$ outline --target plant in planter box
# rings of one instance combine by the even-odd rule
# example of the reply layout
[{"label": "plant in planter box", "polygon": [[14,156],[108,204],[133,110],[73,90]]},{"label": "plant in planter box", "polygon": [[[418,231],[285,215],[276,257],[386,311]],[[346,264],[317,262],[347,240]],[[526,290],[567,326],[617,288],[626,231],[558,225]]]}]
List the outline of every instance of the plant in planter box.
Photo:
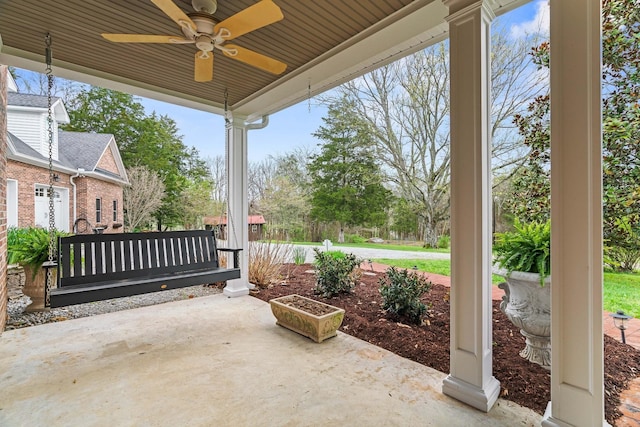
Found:
[{"label": "plant in planter box", "polygon": [[[26,309],[26,311],[36,311],[44,309],[44,299],[45,273],[42,267],[43,263],[48,260],[49,240],[49,232],[43,228],[33,227],[19,229],[15,228],[9,229],[7,239],[8,261],[11,263],[17,263],[23,267],[25,274],[25,284],[23,293],[31,298],[32,302]],[[61,235],[63,233],[57,233],[56,238]]]},{"label": "plant in planter box", "polygon": [[520,332],[526,339],[526,346],[520,353],[521,357],[550,369],[551,357],[550,332],[550,291],[551,281],[550,276],[550,222],[525,224],[515,221],[514,231],[497,234],[494,249],[497,269],[495,273],[504,277],[507,282],[499,285],[505,292],[500,308],[514,325],[520,328]]}]

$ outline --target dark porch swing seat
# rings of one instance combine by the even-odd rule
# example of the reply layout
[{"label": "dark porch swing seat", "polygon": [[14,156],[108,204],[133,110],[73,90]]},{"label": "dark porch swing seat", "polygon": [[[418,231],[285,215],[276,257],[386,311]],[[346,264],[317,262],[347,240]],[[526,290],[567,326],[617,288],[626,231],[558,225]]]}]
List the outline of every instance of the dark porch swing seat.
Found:
[{"label": "dark porch swing seat", "polygon": [[[209,230],[191,230],[185,231],[79,235],[59,238],[57,254],[57,287],[50,290],[50,307],[58,307],[190,286],[219,282],[240,278],[239,257],[240,249],[217,248],[215,235]],[[218,252],[232,253],[233,268],[220,268]]]}]

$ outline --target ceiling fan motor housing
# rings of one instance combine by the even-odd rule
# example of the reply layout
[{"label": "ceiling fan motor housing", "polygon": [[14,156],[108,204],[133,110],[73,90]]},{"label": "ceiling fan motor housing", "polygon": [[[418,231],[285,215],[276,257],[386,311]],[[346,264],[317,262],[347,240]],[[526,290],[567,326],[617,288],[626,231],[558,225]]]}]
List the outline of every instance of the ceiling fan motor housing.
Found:
[{"label": "ceiling fan motor housing", "polygon": [[212,16],[204,13],[195,12],[188,14],[189,17],[193,22],[196,26],[196,31],[201,34],[214,35],[214,28],[217,22]]}]

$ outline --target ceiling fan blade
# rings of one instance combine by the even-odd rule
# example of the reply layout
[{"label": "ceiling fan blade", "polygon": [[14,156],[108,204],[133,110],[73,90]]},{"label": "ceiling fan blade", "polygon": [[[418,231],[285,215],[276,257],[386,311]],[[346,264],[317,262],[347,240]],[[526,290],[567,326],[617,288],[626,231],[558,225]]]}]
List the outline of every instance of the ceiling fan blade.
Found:
[{"label": "ceiling fan blade", "polygon": [[283,19],[284,16],[280,8],[271,0],[263,0],[245,9],[217,24],[214,28],[216,35],[222,27],[230,31],[230,36],[224,39],[230,40]]},{"label": "ceiling fan blade", "polygon": [[150,0],[160,9],[175,22],[183,28],[184,22],[195,34],[196,28],[195,23],[171,0]]},{"label": "ceiling fan blade", "polygon": [[125,43],[162,43],[183,44],[194,43],[194,41],[177,36],[130,34],[114,34],[102,33],[102,37],[112,42]]},{"label": "ceiling fan blade", "polygon": [[194,74],[194,80],[198,82],[205,82],[213,80],[213,52],[207,52],[199,51],[195,53]]},{"label": "ceiling fan blade", "polygon": [[[224,55],[271,73],[278,75],[284,72],[287,66],[285,63],[245,48],[231,44],[225,44],[223,52]],[[235,55],[231,54],[235,51]]]}]

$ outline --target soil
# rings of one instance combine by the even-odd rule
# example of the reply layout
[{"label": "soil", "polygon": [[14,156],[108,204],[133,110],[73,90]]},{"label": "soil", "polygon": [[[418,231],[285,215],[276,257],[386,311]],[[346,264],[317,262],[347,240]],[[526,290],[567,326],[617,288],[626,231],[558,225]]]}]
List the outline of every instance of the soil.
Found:
[{"label": "soil", "polygon": [[321,316],[338,311],[336,308],[313,300],[306,299],[296,295],[292,295],[285,298],[279,300],[279,302],[285,305],[297,308],[307,313],[317,316]]},{"label": "soil", "polygon": [[[362,275],[359,283],[350,294],[344,294],[331,298],[325,298],[314,294],[315,276],[312,272],[313,266],[285,264],[282,271],[286,278],[280,283],[252,291],[252,295],[264,301],[285,295],[296,294],[345,309],[346,312],[341,331],[386,349],[401,356],[433,368],[444,373],[449,373],[449,288],[435,282],[430,291],[421,298],[429,309],[421,325],[410,324],[406,319],[390,315],[381,309],[382,301],[378,290],[379,280],[384,274],[367,273]],[[493,301],[493,374],[501,382],[501,397],[532,409],[542,415],[550,399],[550,372],[538,365],[527,361],[518,354],[525,345],[525,339],[500,310],[498,301]],[[618,408],[620,404],[619,394],[629,387],[628,383],[640,375],[640,351],[604,335],[605,367],[604,379],[605,387],[605,418],[612,425],[621,414]]]}]

